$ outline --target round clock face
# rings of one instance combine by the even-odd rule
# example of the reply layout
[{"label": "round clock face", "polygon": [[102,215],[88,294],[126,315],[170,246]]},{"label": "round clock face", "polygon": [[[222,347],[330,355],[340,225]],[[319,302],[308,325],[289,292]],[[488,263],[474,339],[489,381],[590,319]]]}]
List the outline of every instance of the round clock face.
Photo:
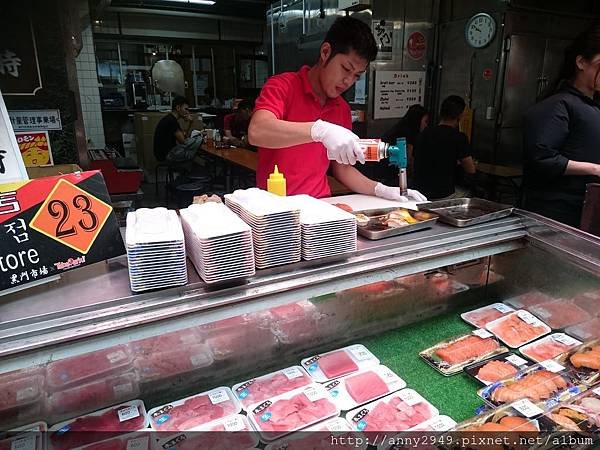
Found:
[{"label": "round clock face", "polygon": [[465,30],[466,39],[470,46],[477,48],[482,48],[488,45],[494,38],[496,30],[496,23],[493,17],[485,13],[480,13],[472,17],[467,23]]}]

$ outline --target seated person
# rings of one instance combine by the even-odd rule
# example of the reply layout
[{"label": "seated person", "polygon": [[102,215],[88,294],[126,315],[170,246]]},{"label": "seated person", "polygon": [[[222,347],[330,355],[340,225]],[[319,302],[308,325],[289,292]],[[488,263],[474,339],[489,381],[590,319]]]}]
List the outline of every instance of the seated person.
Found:
[{"label": "seated person", "polygon": [[[201,136],[190,137],[191,129],[193,118],[189,111],[189,104],[185,98],[177,96],[173,99],[171,112],[163,117],[159,122],[156,127],[154,135],[154,155],[158,161],[181,162],[190,161],[194,159],[202,142]],[[177,119],[183,119],[188,125],[186,131],[182,130]]]},{"label": "seated person", "polygon": [[253,108],[251,102],[247,100],[241,100],[235,112],[227,115],[224,118],[224,141],[236,146],[248,146],[247,136],[248,132],[248,127],[252,113]]},{"label": "seated person", "polygon": [[435,126],[431,126],[422,131],[417,138],[413,151],[414,155],[414,187],[427,196],[429,200],[464,197],[467,193],[455,191],[455,170],[458,162],[466,174],[475,174],[475,168],[467,135],[458,130],[460,120],[466,106],[464,100],[460,96],[451,95],[442,102],[440,114],[440,122]]}]

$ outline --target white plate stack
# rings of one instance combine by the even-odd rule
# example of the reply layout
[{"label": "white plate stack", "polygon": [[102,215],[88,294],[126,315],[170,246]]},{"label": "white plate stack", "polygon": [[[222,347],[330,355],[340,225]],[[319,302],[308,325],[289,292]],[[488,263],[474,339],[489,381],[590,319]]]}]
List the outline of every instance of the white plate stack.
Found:
[{"label": "white plate stack", "polygon": [[152,209],[144,208],[128,213],[126,223],[126,245],[131,289],[135,292],[167,287],[183,285],[187,284],[186,253],[184,243],[184,237],[181,223],[175,211],[160,207]]},{"label": "white plate stack", "polygon": [[185,238],[187,254],[201,277],[207,283],[214,283],[249,277],[255,274],[254,259],[251,228],[226,206],[220,203],[209,202],[204,204],[193,204],[180,211]]},{"label": "white plate stack", "polygon": [[300,209],[300,216],[302,240],[302,259],[307,260],[336,256],[357,251],[357,244],[356,219],[354,215],[318,199],[306,195],[288,196],[287,200],[292,205]]},{"label": "white plate stack", "polygon": [[251,188],[244,190],[236,190],[233,194],[225,194],[225,203],[252,228],[252,233],[256,268],[261,269],[300,261],[301,253],[300,211],[289,204],[284,198],[256,188]]}]

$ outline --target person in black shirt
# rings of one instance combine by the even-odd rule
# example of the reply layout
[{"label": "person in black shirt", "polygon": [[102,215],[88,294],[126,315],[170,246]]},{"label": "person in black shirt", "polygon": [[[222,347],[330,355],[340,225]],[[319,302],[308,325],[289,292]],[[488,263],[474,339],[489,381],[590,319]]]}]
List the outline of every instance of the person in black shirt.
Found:
[{"label": "person in black shirt", "polygon": [[[475,168],[467,136],[458,130],[458,126],[466,105],[463,99],[459,96],[451,95],[442,102],[440,114],[441,119],[438,125],[426,128],[417,138],[414,148],[414,183],[416,188],[431,200],[456,197],[455,188],[455,170],[458,162],[466,173],[475,174]],[[464,192],[457,195],[464,196]]]},{"label": "person in black shirt", "polygon": [[579,227],[587,183],[600,182],[600,104],[597,100],[597,95],[600,90],[600,24],[595,24],[578,36],[565,52],[565,58],[561,72],[562,85],[559,91],[531,108],[525,115],[524,128],[524,208],[574,227]]},{"label": "person in black shirt", "polygon": [[[166,160],[176,162],[191,161],[195,156],[201,144],[201,137],[190,138],[191,126],[193,119],[189,111],[189,105],[186,99],[182,97],[176,97],[172,102],[172,108],[171,112],[162,118],[157,125],[154,134],[154,155],[158,161],[164,161]],[[185,132],[181,128],[178,121],[181,117],[189,124],[188,128]]]}]

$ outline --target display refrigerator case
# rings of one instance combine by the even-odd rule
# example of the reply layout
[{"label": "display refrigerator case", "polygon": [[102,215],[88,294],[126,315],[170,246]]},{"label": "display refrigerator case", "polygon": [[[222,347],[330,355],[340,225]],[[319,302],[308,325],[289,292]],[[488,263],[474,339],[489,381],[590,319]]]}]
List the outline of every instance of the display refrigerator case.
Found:
[{"label": "display refrigerator case", "polygon": [[418,358],[418,353],[457,328],[445,328],[450,320],[460,324],[460,312],[536,291],[564,302],[587,294],[590,317],[598,316],[600,309],[592,294],[600,290],[600,239],[525,211],[516,210],[512,216],[462,229],[436,223],[429,229],[378,241],[359,240],[359,250],[348,258],[306,262],[264,270],[242,284],[208,286],[201,282],[193,268],[189,266],[190,282],[185,286],[133,295],[130,290],[125,256],[69,272],[59,280],[0,298],[0,426],[4,429],[41,420],[51,424],[134,399],[143,399],[147,409],[221,386],[228,386],[273,371],[298,364],[302,358],[353,343],[365,343],[383,363],[395,370],[412,387],[423,382],[420,392],[443,413],[461,421],[473,414],[474,401],[444,393],[458,378],[443,378]]}]

